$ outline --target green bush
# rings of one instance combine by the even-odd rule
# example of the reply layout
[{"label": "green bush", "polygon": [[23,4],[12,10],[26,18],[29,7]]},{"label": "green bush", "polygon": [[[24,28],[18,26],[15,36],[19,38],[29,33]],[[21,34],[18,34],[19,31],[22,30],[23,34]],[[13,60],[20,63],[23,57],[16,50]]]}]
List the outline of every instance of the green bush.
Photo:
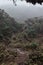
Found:
[{"label": "green bush", "polygon": [[30,27],[30,29],[29,27],[27,31],[26,29],[26,31],[28,35],[28,37],[33,38],[35,38],[37,36],[37,32],[36,32],[35,28]]},{"label": "green bush", "polygon": [[35,49],[38,47],[38,43],[34,42],[30,44],[30,48]]}]

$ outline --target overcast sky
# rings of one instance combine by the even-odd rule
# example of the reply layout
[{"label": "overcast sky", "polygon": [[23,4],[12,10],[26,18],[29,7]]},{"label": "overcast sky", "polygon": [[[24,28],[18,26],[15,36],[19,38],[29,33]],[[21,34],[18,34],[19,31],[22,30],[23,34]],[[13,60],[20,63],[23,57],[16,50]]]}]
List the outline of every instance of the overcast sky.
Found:
[{"label": "overcast sky", "polygon": [[12,0],[0,0],[0,8],[5,10],[7,13],[13,17],[18,21],[22,21],[32,17],[38,17],[43,16],[43,5],[35,4],[37,5],[29,4],[28,2],[28,4],[24,1],[21,2],[20,0],[16,2],[17,6],[14,5]]}]

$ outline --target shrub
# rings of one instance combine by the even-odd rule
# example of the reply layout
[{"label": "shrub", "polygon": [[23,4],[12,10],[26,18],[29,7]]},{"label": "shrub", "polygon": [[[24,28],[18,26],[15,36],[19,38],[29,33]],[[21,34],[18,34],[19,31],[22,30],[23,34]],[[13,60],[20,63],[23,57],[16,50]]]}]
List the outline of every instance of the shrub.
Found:
[{"label": "shrub", "polygon": [[28,35],[28,37],[33,38],[35,38],[37,34],[36,30],[34,29],[36,28],[28,28],[28,30],[26,31]]},{"label": "shrub", "polygon": [[30,48],[35,49],[39,46],[38,45],[36,42],[34,42],[30,44]]}]

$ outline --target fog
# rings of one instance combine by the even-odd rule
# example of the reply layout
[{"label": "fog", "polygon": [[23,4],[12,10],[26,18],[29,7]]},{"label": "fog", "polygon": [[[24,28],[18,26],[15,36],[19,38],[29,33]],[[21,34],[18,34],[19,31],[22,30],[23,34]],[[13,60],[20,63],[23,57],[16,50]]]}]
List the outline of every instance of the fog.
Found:
[{"label": "fog", "polygon": [[29,3],[27,3],[24,1],[20,2],[22,1],[17,1],[16,4],[17,4],[16,7],[12,0],[0,0],[0,9],[4,9],[10,16],[14,17],[16,21],[21,22],[22,22],[28,19],[29,18],[38,17],[43,16],[43,3],[42,5],[38,4],[34,5]]}]

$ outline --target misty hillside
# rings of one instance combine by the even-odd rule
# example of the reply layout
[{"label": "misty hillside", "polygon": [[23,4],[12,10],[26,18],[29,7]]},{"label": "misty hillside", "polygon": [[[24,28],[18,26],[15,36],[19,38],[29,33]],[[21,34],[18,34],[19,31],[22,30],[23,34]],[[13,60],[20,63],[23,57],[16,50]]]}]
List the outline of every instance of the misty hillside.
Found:
[{"label": "misty hillside", "polygon": [[[24,40],[28,40],[28,38],[35,38],[39,36],[42,36],[43,35],[43,17],[35,17],[35,18],[30,18],[30,19],[28,19],[27,21],[26,20],[24,24],[20,24],[20,23],[18,23],[14,20],[14,18],[10,17],[6,12],[4,12],[5,11],[0,9],[0,40],[7,37],[12,37],[12,36],[14,34],[17,38],[21,40],[25,39]],[[17,34],[16,33],[17,33]],[[15,34],[16,34],[16,35]]]},{"label": "misty hillside", "polygon": [[43,17],[41,17],[37,18],[37,17],[29,19],[26,21],[25,20],[25,24],[21,24],[16,22],[14,19],[15,18],[10,17],[5,11],[0,9],[0,65],[43,65]]},{"label": "misty hillside", "polygon": [[[27,37],[28,38],[28,37],[37,37],[38,35],[40,35],[40,34],[43,35],[43,17],[35,17],[35,18],[31,18],[26,21],[25,21],[25,24],[20,24],[20,23],[18,23],[14,20],[14,18],[10,17],[6,12],[4,12],[5,11],[0,9],[0,36],[1,38],[5,37],[6,38],[8,36],[8,37],[11,37],[13,33],[15,34],[15,33],[20,33],[19,38],[22,36],[22,37]],[[29,36],[27,37],[27,36]]]},{"label": "misty hillside", "polygon": [[31,18],[26,21],[25,20],[26,28],[26,33],[27,31],[29,35],[30,34],[33,33],[34,35],[37,34],[35,35],[42,34],[43,36],[43,17],[34,17],[36,18]]},{"label": "misty hillside", "polygon": [[11,37],[12,33],[16,33],[20,31],[21,27],[21,24],[18,23],[11,17],[6,13],[4,12],[5,11],[0,9],[0,37],[4,37],[2,36],[7,37],[5,36]]}]

